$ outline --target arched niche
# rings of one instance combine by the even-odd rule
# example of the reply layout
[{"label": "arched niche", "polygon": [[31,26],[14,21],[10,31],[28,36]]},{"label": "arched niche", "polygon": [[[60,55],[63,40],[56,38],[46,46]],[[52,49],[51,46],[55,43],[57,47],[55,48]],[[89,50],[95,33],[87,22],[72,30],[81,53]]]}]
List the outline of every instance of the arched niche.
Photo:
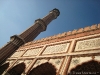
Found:
[{"label": "arched niche", "polygon": [[20,63],[16,65],[7,72],[7,74],[12,75],[20,75],[24,72],[25,68],[25,66],[26,66],[24,62]]},{"label": "arched niche", "polygon": [[99,62],[95,60],[90,60],[90,61],[82,63],[81,65],[77,65],[76,67],[71,69],[69,73],[66,75],[100,75],[100,62]]},{"label": "arched niche", "polygon": [[56,70],[55,66],[50,63],[46,62],[47,63],[44,63],[34,68],[30,71],[28,75],[56,75]]}]

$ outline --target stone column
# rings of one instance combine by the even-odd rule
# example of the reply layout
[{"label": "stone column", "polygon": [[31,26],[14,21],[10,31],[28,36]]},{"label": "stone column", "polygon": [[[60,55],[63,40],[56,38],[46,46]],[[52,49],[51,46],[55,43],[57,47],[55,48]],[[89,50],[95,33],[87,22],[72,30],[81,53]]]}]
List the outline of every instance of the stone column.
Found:
[{"label": "stone column", "polygon": [[5,62],[8,57],[9,57],[22,45],[35,39],[40,33],[41,32],[46,30],[47,26],[52,20],[57,18],[58,17],[60,13],[58,9],[54,9],[51,11],[50,12],[47,16],[42,19],[37,19],[34,24],[35,25],[33,25],[25,31],[19,35],[16,35],[12,36],[10,42],[8,42],[5,46],[0,49],[0,65],[4,62]]}]

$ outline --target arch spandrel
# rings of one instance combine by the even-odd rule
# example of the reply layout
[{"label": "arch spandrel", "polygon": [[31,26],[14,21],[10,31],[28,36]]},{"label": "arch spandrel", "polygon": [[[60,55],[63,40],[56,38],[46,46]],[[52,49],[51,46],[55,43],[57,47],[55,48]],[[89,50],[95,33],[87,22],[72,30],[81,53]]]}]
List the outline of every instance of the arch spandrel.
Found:
[{"label": "arch spandrel", "polygon": [[39,65],[31,70],[28,75],[56,75],[56,70],[55,66],[50,63],[46,62],[47,63],[44,63],[40,65]]},{"label": "arch spandrel", "polygon": [[20,63],[11,68],[7,73],[7,74],[14,75],[21,75],[24,71],[26,66],[24,62]]},{"label": "arch spandrel", "polygon": [[72,58],[68,71],[67,73],[67,71],[65,72],[69,75],[85,75],[89,74],[96,75],[100,75],[100,57],[99,59],[100,56],[90,56],[88,57],[78,57]]}]

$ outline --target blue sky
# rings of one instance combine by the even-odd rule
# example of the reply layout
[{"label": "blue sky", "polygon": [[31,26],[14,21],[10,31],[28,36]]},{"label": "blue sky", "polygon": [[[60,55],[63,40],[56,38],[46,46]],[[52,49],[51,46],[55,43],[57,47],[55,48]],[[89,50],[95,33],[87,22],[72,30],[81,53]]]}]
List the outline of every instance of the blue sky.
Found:
[{"label": "blue sky", "polygon": [[96,24],[100,23],[100,0],[0,0],[0,47],[1,47],[7,43],[10,39],[10,36],[21,33],[32,25],[33,25],[35,20],[39,18],[42,18],[48,14],[49,12],[50,11],[55,8],[59,9],[60,13],[59,17],[51,22],[48,26],[46,31],[42,32],[36,39],[38,39],[50,36],[61,33],[74,30],[75,29],[83,28],[84,27],[93,25],[91,24]]}]

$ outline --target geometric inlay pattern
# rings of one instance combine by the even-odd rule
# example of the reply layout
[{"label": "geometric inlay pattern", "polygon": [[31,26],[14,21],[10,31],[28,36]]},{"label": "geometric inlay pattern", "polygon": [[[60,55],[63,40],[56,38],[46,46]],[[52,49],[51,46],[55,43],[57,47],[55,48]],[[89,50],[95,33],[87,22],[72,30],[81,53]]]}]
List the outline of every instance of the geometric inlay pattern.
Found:
[{"label": "geometric inlay pattern", "polygon": [[100,38],[92,38],[94,39],[90,39],[79,41],[77,42],[76,45],[75,51],[87,50],[92,49],[100,48]]},{"label": "geometric inlay pattern", "polygon": [[60,53],[67,52],[69,45],[69,43],[62,43],[64,44],[59,44],[55,45],[47,46],[44,52],[42,53],[45,54],[51,54]]},{"label": "geometric inlay pattern", "polygon": [[80,60],[80,58],[74,58],[73,60],[72,58],[72,63],[75,65],[79,64]]},{"label": "geometric inlay pattern", "polygon": [[37,48],[35,49],[31,49],[26,51],[26,53],[22,56],[31,56],[38,55],[39,51],[40,53],[41,48]]}]

